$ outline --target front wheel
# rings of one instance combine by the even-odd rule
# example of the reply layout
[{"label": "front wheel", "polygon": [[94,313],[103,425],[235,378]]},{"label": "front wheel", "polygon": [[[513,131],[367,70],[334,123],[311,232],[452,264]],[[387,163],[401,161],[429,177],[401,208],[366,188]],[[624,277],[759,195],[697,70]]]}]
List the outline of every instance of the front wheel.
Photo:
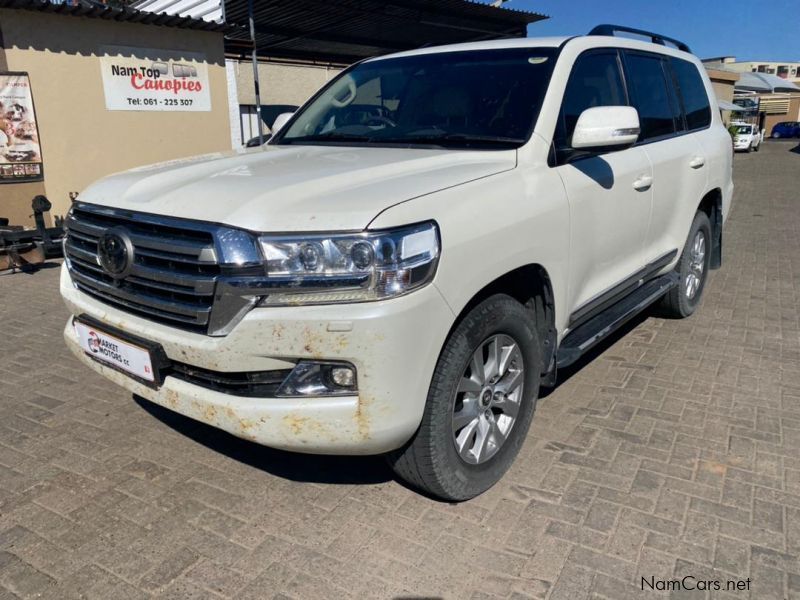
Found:
[{"label": "front wheel", "polygon": [[695,216],[687,241],[676,268],[680,280],[678,285],[665,295],[660,306],[665,316],[675,318],[685,318],[694,313],[701,299],[710,266],[711,250],[711,230],[709,218],[704,212],[698,212]]},{"label": "front wheel", "polygon": [[388,461],[397,475],[413,486],[431,495],[450,501],[463,501],[479,495],[499,481],[514,461],[527,434],[535,407],[541,373],[541,354],[535,321],[531,311],[509,296],[498,294],[487,299],[471,310],[457,326],[444,346],[434,372],[421,424],[414,436],[404,447],[388,455]]}]

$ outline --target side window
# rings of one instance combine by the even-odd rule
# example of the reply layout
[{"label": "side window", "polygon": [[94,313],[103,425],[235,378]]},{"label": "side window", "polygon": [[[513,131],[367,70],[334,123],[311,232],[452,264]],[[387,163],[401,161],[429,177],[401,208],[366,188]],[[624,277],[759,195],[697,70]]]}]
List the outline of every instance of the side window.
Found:
[{"label": "side window", "polygon": [[711,120],[711,109],[704,83],[696,66],[690,62],[672,57],[671,62],[676,76],[686,116],[687,125],[689,130],[694,130],[709,127]]},{"label": "side window", "polygon": [[632,92],[633,103],[639,114],[641,132],[640,141],[645,141],[675,133],[676,129],[675,117],[676,113],[676,108],[670,100],[670,95],[661,58],[657,56],[629,53],[626,57],[626,62],[629,88]]},{"label": "side window", "polygon": [[619,63],[617,51],[605,51],[584,53],[576,60],[565,91],[554,140],[557,151],[569,149],[576,123],[581,113],[588,108],[602,106],[626,106],[628,103]]}]

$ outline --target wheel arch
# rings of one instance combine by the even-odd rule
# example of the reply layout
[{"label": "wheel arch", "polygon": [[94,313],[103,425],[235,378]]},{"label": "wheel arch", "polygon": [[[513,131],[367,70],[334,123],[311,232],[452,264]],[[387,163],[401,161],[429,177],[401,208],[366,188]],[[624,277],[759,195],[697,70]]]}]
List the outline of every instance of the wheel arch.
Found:
[{"label": "wheel arch", "polygon": [[698,207],[698,212],[704,212],[708,217],[711,224],[712,232],[712,237],[710,267],[714,269],[720,268],[722,263],[722,231],[723,225],[722,214],[722,193],[719,188],[715,188],[707,193],[702,199]]},{"label": "wheel arch", "polygon": [[507,294],[518,301],[534,313],[541,346],[543,384],[548,385],[554,384],[555,368],[555,353],[557,342],[557,334],[555,320],[555,302],[552,283],[547,271],[541,264],[531,263],[516,268],[498,277],[476,292],[468,302],[461,309],[448,334],[448,339],[454,329],[469,312],[481,302],[495,294]]}]

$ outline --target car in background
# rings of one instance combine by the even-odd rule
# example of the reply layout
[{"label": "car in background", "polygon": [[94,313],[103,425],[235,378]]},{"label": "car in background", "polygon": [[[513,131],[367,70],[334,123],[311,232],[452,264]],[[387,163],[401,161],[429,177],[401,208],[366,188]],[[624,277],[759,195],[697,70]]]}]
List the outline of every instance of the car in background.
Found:
[{"label": "car in background", "polygon": [[732,123],[734,151],[745,151],[750,152],[759,150],[762,136],[760,131],[756,125],[744,123]]},{"label": "car in background", "polygon": [[774,126],[771,133],[771,137],[775,139],[780,138],[800,137],[800,122],[796,121],[779,122]]}]

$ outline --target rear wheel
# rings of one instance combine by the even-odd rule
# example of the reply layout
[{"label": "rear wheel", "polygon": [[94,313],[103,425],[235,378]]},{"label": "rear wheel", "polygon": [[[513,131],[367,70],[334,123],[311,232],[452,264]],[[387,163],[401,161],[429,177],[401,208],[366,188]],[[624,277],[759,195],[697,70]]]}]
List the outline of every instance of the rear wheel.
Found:
[{"label": "rear wheel", "polygon": [[534,316],[523,305],[507,295],[495,295],[481,303],[469,312],[457,326],[445,345],[434,372],[421,424],[413,438],[402,448],[388,455],[389,462],[397,475],[420,490],[446,500],[461,501],[474,497],[491,487],[504,475],[516,457],[528,431],[534,410],[541,373],[541,354]]},{"label": "rear wheel", "polygon": [[702,212],[698,212],[694,219],[686,244],[676,267],[680,280],[679,284],[664,296],[660,306],[665,316],[676,318],[685,318],[694,313],[701,299],[710,265],[711,251],[711,231],[710,222],[707,215]]}]

